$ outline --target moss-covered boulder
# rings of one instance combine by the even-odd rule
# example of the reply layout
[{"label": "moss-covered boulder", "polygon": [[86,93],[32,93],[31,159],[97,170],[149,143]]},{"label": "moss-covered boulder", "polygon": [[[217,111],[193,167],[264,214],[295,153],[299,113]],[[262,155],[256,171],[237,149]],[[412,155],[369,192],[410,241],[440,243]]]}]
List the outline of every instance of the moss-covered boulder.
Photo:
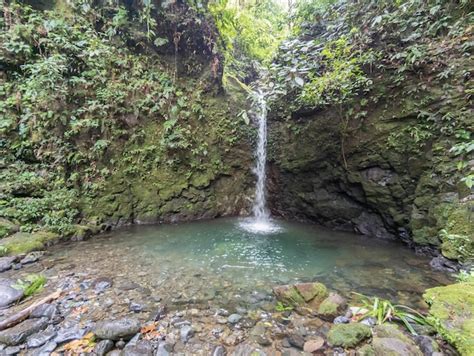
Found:
[{"label": "moss-covered boulder", "polygon": [[368,339],[371,335],[371,329],[366,325],[359,323],[350,323],[348,324],[342,324],[334,325],[331,329],[328,334],[328,343],[333,346],[338,346],[346,348],[352,348],[360,344],[363,340]]},{"label": "moss-covered boulder", "polygon": [[462,355],[474,355],[474,282],[466,282],[464,283],[459,283],[446,286],[428,289],[423,296],[425,300],[430,306],[430,315],[440,322],[441,326],[454,342],[454,345]]},{"label": "moss-covered boulder", "polygon": [[0,218],[0,238],[3,238],[9,235],[18,231],[19,230],[19,226],[9,220],[2,218]]},{"label": "moss-covered boulder", "polygon": [[3,248],[2,251],[6,252],[6,254],[12,255],[16,255],[25,253],[36,250],[42,250],[47,246],[53,244],[59,240],[59,235],[53,232],[41,231],[37,232],[30,233],[22,232],[18,232],[8,237],[1,240],[0,244]]},{"label": "moss-covered boulder", "polygon": [[293,285],[283,285],[274,287],[273,291],[277,299],[287,305],[294,307],[302,307],[315,310],[328,295],[327,289],[325,285],[317,282],[311,283],[301,283]]}]

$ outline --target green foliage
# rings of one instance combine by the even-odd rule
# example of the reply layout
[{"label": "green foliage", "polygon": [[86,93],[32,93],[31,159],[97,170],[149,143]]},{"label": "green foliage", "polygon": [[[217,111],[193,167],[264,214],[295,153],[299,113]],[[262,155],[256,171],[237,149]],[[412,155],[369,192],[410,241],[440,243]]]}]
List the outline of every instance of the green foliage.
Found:
[{"label": "green foliage", "polygon": [[210,2],[208,6],[211,13],[214,19],[223,43],[222,47],[226,58],[226,70],[233,72],[238,76],[245,77],[249,73],[245,73],[245,69],[249,66],[248,62],[254,60],[268,64],[281,41],[286,35],[287,30],[286,19],[286,13],[279,3],[272,0],[256,1],[245,1],[236,6],[232,5],[226,0],[216,0]]},{"label": "green foliage", "polygon": [[456,278],[457,283],[468,282],[474,282],[474,268],[471,268],[471,270],[462,270],[457,274],[453,276]]},{"label": "green foliage", "polygon": [[370,51],[364,53],[355,49],[350,45],[345,37],[338,38],[338,40],[327,42],[320,53],[320,58],[317,62],[322,71],[309,70],[307,84],[303,84],[303,89],[300,95],[301,102],[312,106],[316,106],[332,104],[342,104],[362,91],[368,91],[372,82],[366,75],[362,69],[362,65],[370,63],[373,57]]},{"label": "green foliage", "polygon": [[29,274],[23,279],[18,279],[14,287],[23,290],[24,294],[24,297],[28,297],[41,291],[46,283],[47,279],[44,275],[36,274]]}]

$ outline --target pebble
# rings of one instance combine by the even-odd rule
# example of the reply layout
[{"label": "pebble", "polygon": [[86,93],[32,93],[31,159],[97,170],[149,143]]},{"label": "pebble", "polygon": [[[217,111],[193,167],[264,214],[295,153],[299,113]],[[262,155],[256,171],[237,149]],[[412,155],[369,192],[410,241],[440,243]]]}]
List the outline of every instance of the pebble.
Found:
[{"label": "pebble", "polygon": [[317,337],[317,338],[309,340],[304,343],[303,350],[306,352],[313,353],[322,348],[325,342],[325,340],[321,337]]},{"label": "pebble", "polygon": [[227,318],[229,319],[227,319],[229,323],[234,324],[238,323],[241,319],[243,317],[239,314],[232,314]]},{"label": "pebble", "polygon": [[350,322],[350,319],[344,316],[339,316],[335,318],[333,322],[335,324],[345,324]]}]

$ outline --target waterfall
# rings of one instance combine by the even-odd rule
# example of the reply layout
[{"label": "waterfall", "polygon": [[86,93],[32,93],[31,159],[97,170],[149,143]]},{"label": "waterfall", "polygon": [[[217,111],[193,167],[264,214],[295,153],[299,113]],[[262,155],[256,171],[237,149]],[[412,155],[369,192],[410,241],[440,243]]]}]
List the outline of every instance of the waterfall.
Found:
[{"label": "waterfall", "polygon": [[256,221],[262,223],[268,222],[269,218],[269,214],[266,208],[266,196],[265,192],[266,172],[266,160],[267,130],[267,109],[265,97],[261,91],[259,91],[254,95],[256,96],[258,131],[258,139],[256,149],[256,164],[254,172],[255,172],[257,179],[255,193],[255,198],[253,208],[253,214]]},{"label": "waterfall", "polygon": [[267,146],[267,105],[265,95],[260,91],[254,92],[256,117],[258,126],[258,138],[255,153],[255,162],[254,172],[257,178],[255,190],[255,196],[252,210],[253,216],[245,220],[240,226],[250,232],[254,233],[265,234],[280,231],[280,227],[271,220],[269,212],[266,206],[266,168]]}]

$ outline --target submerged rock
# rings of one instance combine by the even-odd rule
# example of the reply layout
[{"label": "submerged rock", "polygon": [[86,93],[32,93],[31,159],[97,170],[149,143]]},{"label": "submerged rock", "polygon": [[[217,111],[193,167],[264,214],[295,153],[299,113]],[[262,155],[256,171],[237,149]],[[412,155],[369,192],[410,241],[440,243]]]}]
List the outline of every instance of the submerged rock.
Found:
[{"label": "submerged rock", "polygon": [[364,340],[371,336],[371,330],[368,326],[358,323],[350,323],[348,324],[342,324],[334,325],[331,329],[328,334],[328,341],[330,345],[335,346],[340,346],[345,348],[350,347],[354,347]]},{"label": "submerged rock", "polygon": [[104,321],[98,322],[93,329],[93,333],[100,339],[107,339],[116,341],[122,338],[124,339],[128,339],[132,337],[139,332],[140,328],[140,322],[135,319],[126,318],[118,320]]},{"label": "submerged rock", "polygon": [[40,318],[38,319],[28,319],[17,325],[11,328],[4,330],[0,332],[0,343],[10,346],[14,346],[19,344],[23,342],[31,335],[46,328],[48,322],[48,318]]},{"label": "submerged rock", "polygon": [[231,324],[235,324],[239,322],[242,318],[243,317],[239,314],[231,314],[228,318],[228,322]]}]

